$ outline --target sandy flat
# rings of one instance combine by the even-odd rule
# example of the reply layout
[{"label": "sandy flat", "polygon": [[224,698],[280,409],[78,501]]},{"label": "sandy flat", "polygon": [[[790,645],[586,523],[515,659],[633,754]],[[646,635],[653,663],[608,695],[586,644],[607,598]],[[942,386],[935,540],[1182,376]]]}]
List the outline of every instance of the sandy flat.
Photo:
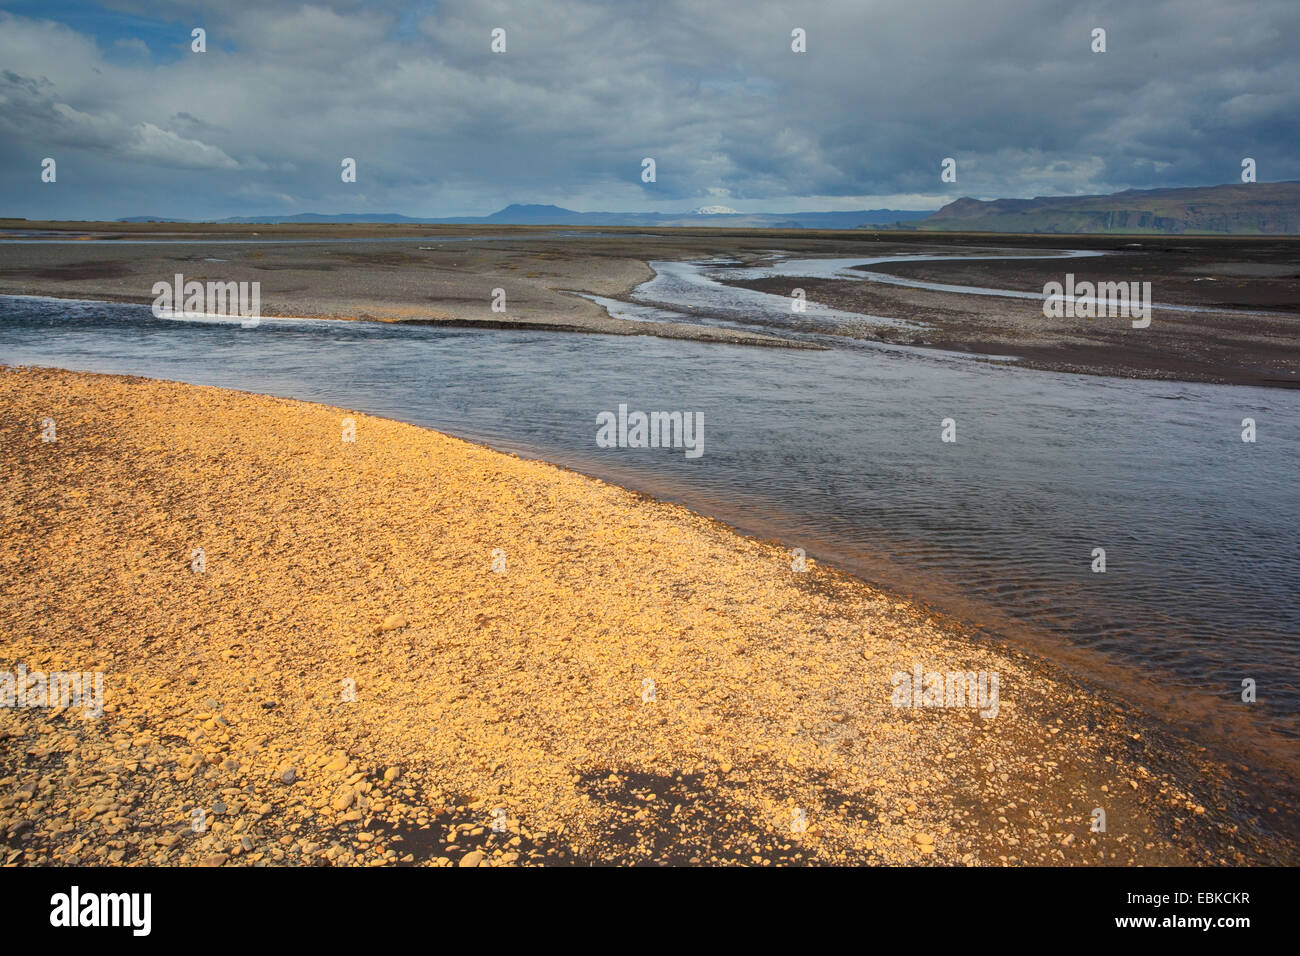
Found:
[{"label": "sandy flat", "polygon": [[[737,283],[786,298],[797,284],[814,303],[864,315],[906,320],[900,325],[866,322],[832,330],[809,319],[808,331],[987,355],[1012,355],[1025,367],[1111,376],[1299,387],[1300,240],[1289,237],[1030,236],[855,230],[654,229],[602,228],[599,233],[556,227],[353,224],[194,224],[42,223],[0,219],[0,237],[63,238],[61,243],[0,243],[0,293],[150,303],[152,285],[181,273],[191,280],[260,282],[262,315],[367,320],[663,337],[760,346],[813,347],[786,327],[732,328],[711,323],[707,312],[689,309],[690,321],[645,322],[613,317],[579,292],[626,301],[631,290],[651,277],[650,261],[721,258],[748,265],[764,263],[776,250],[793,258],[954,254],[962,261],[892,263],[871,268],[903,278],[1041,293],[1045,283],[1075,272],[1081,280],[1150,282],[1153,301],[1206,308],[1202,313],[1157,310],[1150,327],[1138,330],[1122,319],[1048,319],[1039,301],[906,288],[865,279],[758,279]],[[1043,254],[1077,248],[1107,253],[1094,259],[982,260],[974,256]]]},{"label": "sandy flat", "polygon": [[[436,227],[420,230],[398,228],[396,236],[340,226],[313,232],[278,226],[256,231],[187,233],[116,231],[83,240],[54,243],[0,243],[0,294],[39,295],[146,304],[154,302],[153,285],[183,275],[186,280],[259,283],[262,316],[365,320],[454,326],[633,335],[762,346],[809,348],[776,332],[738,330],[689,322],[647,322],[618,318],[578,293],[619,297],[654,275],[650,267],[633,253],[639,240],[548,239],[553,230],[510,229],[517,239],[475,238],[475,231],[462,229],[439,240]],[[667,251],[680,252],[681,242],[670,244]],[[312,242],[321,238],[362,241]],[[377,237],[404,241],[368,242]]]}]

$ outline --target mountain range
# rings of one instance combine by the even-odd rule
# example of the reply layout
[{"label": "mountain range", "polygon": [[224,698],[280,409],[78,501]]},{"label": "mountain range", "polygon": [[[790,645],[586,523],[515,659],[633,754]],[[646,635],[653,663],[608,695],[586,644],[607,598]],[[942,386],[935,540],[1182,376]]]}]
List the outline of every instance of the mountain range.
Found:
[{"label": "mountain range", "polygon": [[[690,213],[580,212],[553,205],[513,204],[487,216],[431,218],[406,216],[398,214],[344,214],[332,215],[305,213],[289,216],[230,217],[216,222],[258,224],[281,223],[344,223],[355,222],[378,223],[542,225],[662,227],[701,226],[732,228],[777,228],[850,229],[865,225],[886,226],[923,219],[931,214],[931,210],[916,211],[883,209],[852,211],[776,213],[739,213],[726,207],[706,206]],[[175,222],[188,221],[161,217],[138,216],[119,220],[123,222]]]},{"label": "mountain range", "polygon": [[950,203],[911,228],[929,231],[1007,232],[1022,233],[1207,234],[1247,235],[1300,233],[1300,182],[1230,184],[1204,187],[1127,190],[1115,194],[983,201],[965,197]]},{"label": "mountain range", "polygon": [[[1300,233],[1300,181],[1124,191],[1106,195],[1066,196],[984,200],[962,197],[935,211],[880,209],[828,212],[742,213],[724,206],[703,206],[690,213],[580,212],[553,205],[513,204],[487,216],[426,218],[389,213],[230,217],[217,222],[247,224],[294,223],[399,223],[499,225],[558,225],[584,227],[694,227],[808,229],[892,228],[931,231],[1041,233],[1284,235]],[[184,222],[188,220],[141,216],[118,220],[124,222]]]}]

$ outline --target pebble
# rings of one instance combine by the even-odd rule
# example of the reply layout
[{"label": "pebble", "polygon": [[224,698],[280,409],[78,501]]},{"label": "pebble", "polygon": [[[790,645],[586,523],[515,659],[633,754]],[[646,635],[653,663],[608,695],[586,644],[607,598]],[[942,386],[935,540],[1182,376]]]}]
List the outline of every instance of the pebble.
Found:
[{"label": "pebble", "polygon": [[[592,827],[646,821],[615,861],[648,861],[656,837],[672,835],[682,857],[705,865],[749,861],[776,866],[795,857],[806,862],[864,862],[856,850],[872,853],[872,863],[946,862],[961,834],[977,833],[998,812],[1026,819],[1023,853],[1035,862],[1064,859],[1070,845],[1093,857],[1098,841],[1080,830],[1077,840],[1056,829],[1091,804],[1072,806],[1073,816],[1059,810],[1047,785],[1058,758],[1069,759],[1064,723],[1044,729],[1031,717],[986,723],[923,720],[874,703],[845,720],[847,699],[831,691],[872,671],[845,642],[805,640],[825,620],[827,631],[847,638],[859,626],[862,656],[890,669],[912,628],[887,621],[892,602],[873,596],[869,608],[884,626],[870,633],[844,614],[867,608],[817,599],[810,604],[751,562],[767,547],[728,562],[713,532],[703,538],[673,522],[645,536],[638,532],[607,541],[600,530],[608,519],[554,510],[534,529],[544,543],[523,588],[464,588],[420,583],[421,573],[455,564],[519,519],[531,526],[530,493],[521,477],[551,471],[474,452],[489,465],[490,483],[503,482],[521,497],[501,513],[462,510],[467,500],[482,505],[501,488],[477,498],[479,483],[455,480],[477,474],[478,464],[428,480],[446,439],[428,437],[425,455],[374,500],[413,498],[415,512],[447,518],[439,527],[469,525],[469,534],[413,553],[399,546],[389,555],[383,527],[374,545],[384,555],[345,553],[317,561],[304,550],[304,584],[261,608],[210,587],[161,596],[158,621],[143,626],[203,635],[217,661],[139,654],[141,639],[126,622],[87,645],[115,675],[115,714],[101,722],[73,720],[76,711],[24,714],[22,722],[0,712],[0,863],[301,864],[321,858],[362,865],[398,859],[466,866],[569,860]],[[812,828],[773,853],[769,825],[789,810],[765,795],[804,793],[814,772],[834,785],[821,795],[862,795],[863,803],[831,805]],[[633,583],[690,581],[691,597],[645,590],[646,607],[630,606],[619,588],[574,599],[578,567],[558,556],[584,553],[586,578],[619,566]],[[673,673],[676,696],[700,722],[650,715],[627,700],[626,661],[636,656],[636,673]],[[1140,775],[1154,794],[1169,778],[1111,758],[1111,731],[1087,732],[1086,768],[1138,790]],[[931,761],[968,759],[987,768],[975,780],[983,801],[968,813],[944,814],[946,775]],[[304,480],[331,459],[334,441],[322,457],[312,428],[272,429],[307,458],[286,456]],[[618,636],[671,611],[697,638],[684,639],[682,627],[654,645],[653,655]],[[516,826],[503,834],[484,835],[488,814],[500,804],[537,824],[523,851]],[[414,630],[367,582],[397,589],[393,574],[411,578],[411,594],[387,599],[407,605],[437,631]],[[826,725],[863,732],[858,744],[872,743],[874,754],[799,738]],[[321,528],[335,514],[371,514],[361,479],[337,500],[326,499]],[[343,715],[335,677],[363,665],[369,692]],[[961,859],[979,864],[1017,844],[1011,828],[986,827],[987,842]],[[552,477],[551,484],[612,506],[618,493],[587,480]],[[528,663],[544,663],[548,677],[597,693],[537,694]],[[718,581],[697,580],[698,563],[671,559],[705,541]],[[254,542],[246,572],[268,571],[267,560],[287,556],[279,543]],[[247,549],[239,522],[208,524],[220,547]],[[915,741],[933,782],[893,769]],[[1044,780],[1045,794],[1033,782],[1020,805],[1009,799],[1007,772]],[[87,620],[110,620],[114,603],[100,590],[88,591]],[[313,509],[289,502],[285,529],[313,531]],[[1179,816],[1216,817],[1187,792],[1169,804]],[[335,595],[350,582],[381,603],[340,605]],[[147,510],[140,530],[176,539],[181,532]],[[1112,837],[1111,862],[1156,862]],[[397,457],[362,458],[338,477],[345,481]],[[577,639],[587,620],[609,627],[597,646]],[[725,822],[710,821],[710,803],[721,787],[729,805]],[[421,443],[411,426],[376,421],[371,427]],[[206,835],[190,831],[190,808],[210,807]],[[545,728],[515,748],[509,723]],[[31,786],[49,757],[67,755],[62,769]],[[188,409],[225,422],[207,406],[226,393],[203,392],[203,401]],[[127,566],[142,580],[156,556],[136,554]],[[1013,746],[1048,737],[1049,750],[1027,757]],[[435,669],[429,694],[413,688],[409,675]],[[526,640],[501,639],[523,622],[542,622]],[[179,461],[199,463],[204,425]],[[789,741],[769,719],[789,714],[796,738]],[[54,621],[41,623],[38,609],[20,630],[44,633]],[[780,641],[759,640],[778,609]],[[651,792],[641,775],[666,774],[664,791]],[[239,668],[236,682],[220,658],[257,659]],[[231,644],[229,636],[262,630],[256,644]],[[945,629],[926,623],[920,647]],[[180,392],[181,386],[107,386]],[[208,497],[223,486],[204,471]],[[937,834],[945,834],[945,857],[937,857]],[[394,507],[392,527],[401,526],[402,507]],[[867,772],[891,774],[875,779],[876,794]]]}]

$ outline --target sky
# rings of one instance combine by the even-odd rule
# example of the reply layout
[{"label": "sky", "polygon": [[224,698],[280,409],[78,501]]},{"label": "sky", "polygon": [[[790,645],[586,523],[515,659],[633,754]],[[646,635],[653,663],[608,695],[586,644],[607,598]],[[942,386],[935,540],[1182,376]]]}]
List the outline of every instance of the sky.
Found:
[{"label": "sky", "polygon": [[[683,211],[720,204],[744,212],[936,208],[959,197],[1025,197],[1240,182],[1242,158],[1256,159],[1258,181],[1300,180],[1300,0],[659,0],[307,0],[101,0],[0,0],[0,216],[97,220],[142,215],[195,219],[302,213],[396,213],[420,217],[486,215],[510,203],[550,203],[581,211]],[[956,182],[941,182],[941,163],[956,159]],[[343,158],[356,161],[356,182],[342,181]],[[193,29],[206,30],[206,52],[192,51]],[[505,52],[492,52],[492,31],[505,30]],[[55,182],[42,182],[44,159],[55,159]],[[655,160],[655,182],[642,181],[646,157]],[[1096,28],[1105,29],[1106,52],[1093,51]],[[805,53],[792,50],[795,29],[805,31]]]}]

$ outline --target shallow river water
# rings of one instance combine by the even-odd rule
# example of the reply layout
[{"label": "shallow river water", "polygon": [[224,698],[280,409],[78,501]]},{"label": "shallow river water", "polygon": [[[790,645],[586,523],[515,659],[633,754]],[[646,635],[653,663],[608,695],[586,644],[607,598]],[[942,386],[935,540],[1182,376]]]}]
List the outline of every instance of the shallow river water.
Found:
[{"label": "shallow river water", "polygon": [[[301,398],[408,421],[552,461],[681,503],[932,604],[999,636],[1025,642],[1186,723],[1218,745],[1292,757],[1300,730],[1300,556],[1295,529],[1300,453],[1300,391],[1124,380],[1026,370],[921,350],[848,342],[825,351],[745,347],[653,338],[264,318],[258,326],[154,319],[149,307],[0,296],[0,361],[132,374]],[[703,413],[704,453],[691,459],[680,449],[599,448],[595,439],[598,413],[628,409]],[[660,276],[641,291],[660,304],[687,293],[696,306],[716,294],[716,320],[743,322],[747,311],[783,307],[787,300],[700,280],[709,265],[657,267]],[[1258,704],[1239,701],[1244,677],[1258,681]],[[1242,419],[1256,420],[1257,442],[1242,442]],[[1105,548],[1106,572],[1092,572],[1094,548]],[[941,441],[943,420],[955,422],[956,442]]]}]

